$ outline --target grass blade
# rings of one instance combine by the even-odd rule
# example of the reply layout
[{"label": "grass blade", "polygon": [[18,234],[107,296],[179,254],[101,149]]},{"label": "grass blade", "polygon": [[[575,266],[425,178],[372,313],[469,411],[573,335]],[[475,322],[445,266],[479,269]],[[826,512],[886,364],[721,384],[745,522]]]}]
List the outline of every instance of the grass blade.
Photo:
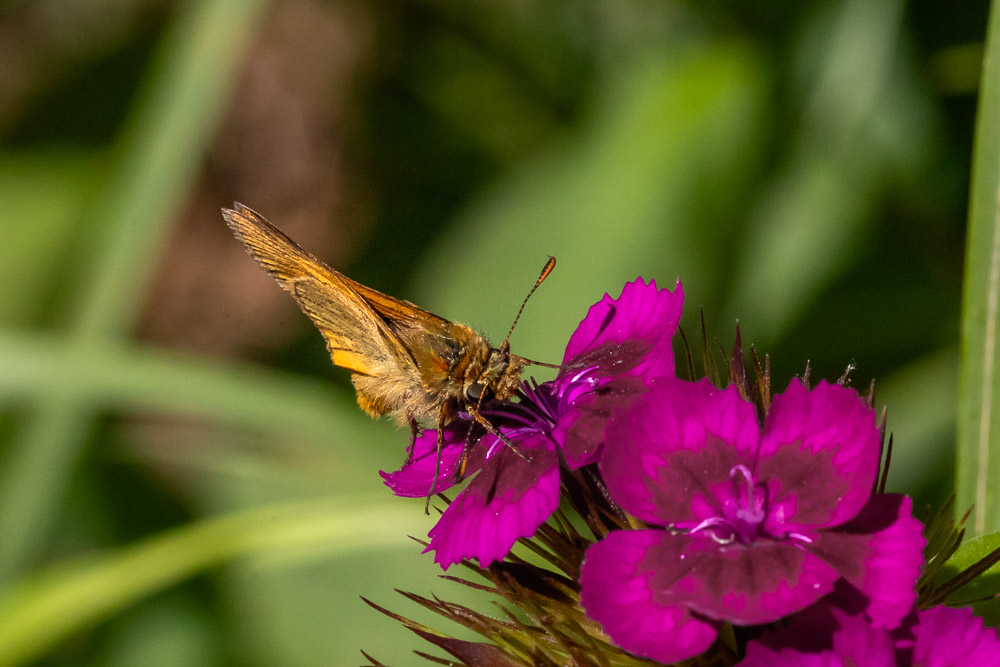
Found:
[{"label": "grass blade", "polygon": [[975,535],[1000,528],[1000,487],[988,483],[1000,477],[1000,374],[998,370],[997,337],[1000,312],[1000,147],[1000,15],[995,2],[991,8],[977,118],[966,255],[966,268],[963,301],[962,356],[960,377],[956,495],[956,510],[960,513],[974,505],[968,526]]}]

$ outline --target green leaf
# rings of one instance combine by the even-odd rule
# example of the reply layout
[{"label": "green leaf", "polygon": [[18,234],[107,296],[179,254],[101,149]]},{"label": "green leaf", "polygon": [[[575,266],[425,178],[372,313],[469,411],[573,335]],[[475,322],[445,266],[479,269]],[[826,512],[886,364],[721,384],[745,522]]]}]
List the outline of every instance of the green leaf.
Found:
[{"label": "green leaf", "polygon": [[[1000,547],[1000,531],[965,540],[933,579],[939,585],[971,567]],[[990,597],[1000,593],[1000,565],[995,565],[982,575],[949,596],[947,600],[947,604],[955,606]]]},{"label": "green leaf", "polygon": [[982,602],[973,605],[973,613],[977,616],[982,617],[985,627],[1000,627],[1000,597]]},{"label": "green leaf", "polygon": [[995,2],[990,13],[984,66],[979,95],[967,239],[962,331],[962,352],[959,397],[956,495],[958,512],[972,505],[973,513],[968,525],[974,535],[1000,529],[1000,486],[994,483],[1000,476],[1000,358],[997,335],[1000,330],[1000,172],[1000,10]]}]

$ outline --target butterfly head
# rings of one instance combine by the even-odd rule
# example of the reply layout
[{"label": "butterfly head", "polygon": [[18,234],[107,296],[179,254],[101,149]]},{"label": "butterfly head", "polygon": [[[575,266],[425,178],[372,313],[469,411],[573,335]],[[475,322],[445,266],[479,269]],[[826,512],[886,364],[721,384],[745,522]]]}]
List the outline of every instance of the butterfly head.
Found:
[{"label": "butterfly head", "polygon": [[464,396],[470,403],[477,404],[484,400],[491,398],[502,400],[509,400],[514,396],[520,386],[522,371],[526,360],[516,355],[511,355],[507,346],[499,348],[491,348],[484,364],[479,368],[477,373],[467,375],[464,391]]}]

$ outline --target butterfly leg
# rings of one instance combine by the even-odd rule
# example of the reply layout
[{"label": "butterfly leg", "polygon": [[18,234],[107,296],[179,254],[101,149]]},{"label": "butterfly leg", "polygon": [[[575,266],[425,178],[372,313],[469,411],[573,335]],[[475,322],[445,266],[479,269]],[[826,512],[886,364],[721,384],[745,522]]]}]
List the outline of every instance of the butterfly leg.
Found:
[{"label": "butterfly leg", "polygon": [[455,474],[455,483],[459,483],[465,478],[468,460],[468,456],[472,446],[472,441],[475,424],[476,423],[470,422],[466,437],[463,446],[462,456],[458,467]]},{"label": "butterfly leg", "polygon": [[419,431],[419,426],[412,414],[408,413],[406,417],[411,431],[411,446],[409,449],[406,461],[407,465],[412,462],[415,454],[415,444]]},{"label": "butterfly leg", "polygon": [[[475,426],[475,422],[470,422],[467,432],[463,447],[462,457],[455,476],[455,483],[462,481],[465,477],[467,466],[469,453],[473,444],[472,442]],[[480,414],[479,410],[485,395],[481,393],[479,396],[474,408],[470,404],[469,409],[469,414]]]},{"label": "butterfly leg", "polygon": [[495,436],[500,440],[515,454],[526,461],[530,461],[530,457],[520,451],[508,437],[503,434],[491,423],[474,407],[470,405],[467,408],[468,413],[476,422],[482,426],[491,434]]},{"label": "butterfly leg", "polygon": [[439,417],[437,431],[437,441],[435,470],[430,488],[427,496],[425,500],[425,514],[429,516],[429,505],[430,497],[434,494],[439,476],[440,470],[444,436],[443,427],[448,415],[448,404],[442,405]]}]

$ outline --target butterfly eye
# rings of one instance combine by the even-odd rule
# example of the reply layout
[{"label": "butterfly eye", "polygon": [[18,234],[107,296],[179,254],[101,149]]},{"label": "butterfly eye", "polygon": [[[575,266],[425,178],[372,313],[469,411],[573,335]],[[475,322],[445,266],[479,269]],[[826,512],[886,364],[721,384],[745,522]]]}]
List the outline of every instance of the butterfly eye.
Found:
[{"label": "butterfly eye", "polygon": [[482,383],[476,382],[468,386],[465,393],[468,400],[473,401],[479,401],[481,398],[486,388]]}]

